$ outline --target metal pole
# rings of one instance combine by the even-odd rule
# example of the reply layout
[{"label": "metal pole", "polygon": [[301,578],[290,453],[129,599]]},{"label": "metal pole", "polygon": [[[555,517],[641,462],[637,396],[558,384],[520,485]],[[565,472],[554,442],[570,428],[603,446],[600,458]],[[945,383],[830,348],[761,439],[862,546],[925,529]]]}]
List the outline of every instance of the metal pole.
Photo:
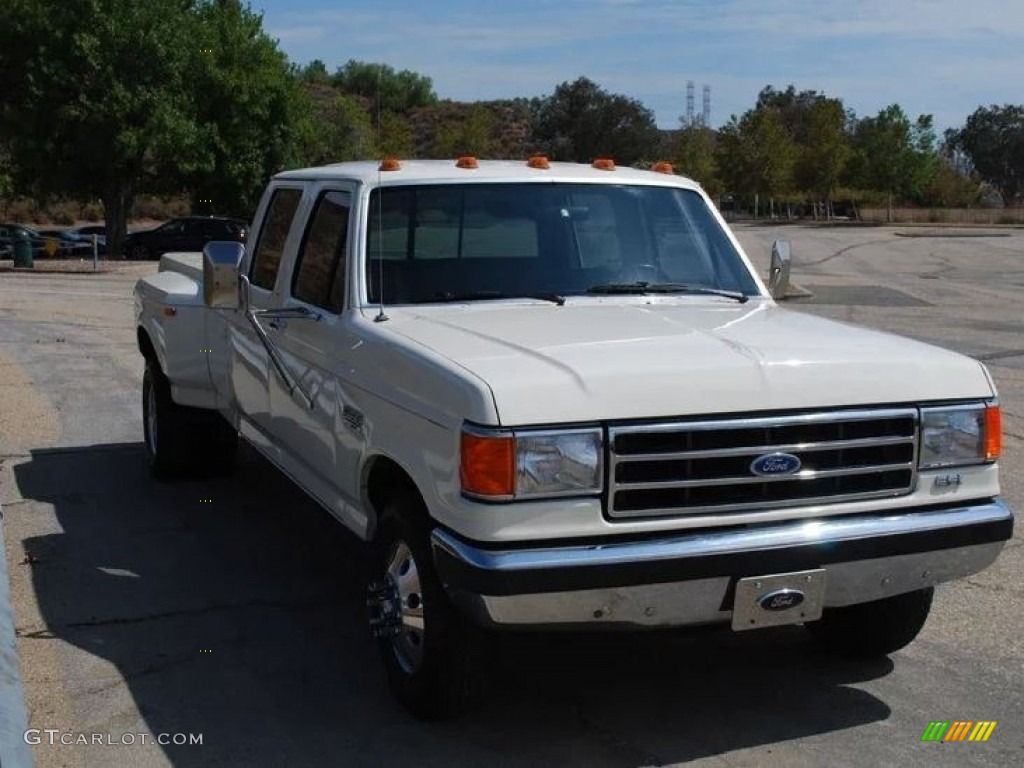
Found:
[{"label": "metal pole", "polygon": [[94,272],[98,270],[98,237],[95,233],[92,236],[92,242],[93,262]]}]

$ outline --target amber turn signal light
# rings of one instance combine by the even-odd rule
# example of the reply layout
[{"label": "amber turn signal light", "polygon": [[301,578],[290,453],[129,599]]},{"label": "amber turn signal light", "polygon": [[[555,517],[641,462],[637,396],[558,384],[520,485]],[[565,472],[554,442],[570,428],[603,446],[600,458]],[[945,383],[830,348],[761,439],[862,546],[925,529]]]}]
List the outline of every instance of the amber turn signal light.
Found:
[{"label": "amber turn signal light", "polygon": [[988,405],[985,411],[985,432],[984,445],[985,459],[988,461],[995,461],[999,457],[1001,450],[1001,414],[999,405]]},{"label": "amber turn signal light", "polygon": [[513,495],[515,488],[514,462],[515,458],[515,442],[511,434],[505,435],[484,436],[464,431],[461,437],[461,452],[460,473],[463,492],[473,495],[491,497],[508,497]]}]

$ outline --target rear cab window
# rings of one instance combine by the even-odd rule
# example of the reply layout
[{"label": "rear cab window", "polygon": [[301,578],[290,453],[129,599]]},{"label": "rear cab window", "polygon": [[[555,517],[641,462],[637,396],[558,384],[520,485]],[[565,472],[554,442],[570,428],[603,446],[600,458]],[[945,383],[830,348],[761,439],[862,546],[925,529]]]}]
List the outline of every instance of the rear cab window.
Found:
[{"label": "rear cab window", "polygon": [[352,195],[348,191],[336,190],[324,190],[318,195],[300,245],[293,274],[291,295],[296,299],[336,314],[341,312],[344,302],[345,271],[348,259],[349,225]]},{"label": "rear cab window", "polygon": [[280,187],[275,189],[265,211],[255,245],[249,277],[252,285],[269,291],[273,290],[290,229],[302,198],[302,188]]}]

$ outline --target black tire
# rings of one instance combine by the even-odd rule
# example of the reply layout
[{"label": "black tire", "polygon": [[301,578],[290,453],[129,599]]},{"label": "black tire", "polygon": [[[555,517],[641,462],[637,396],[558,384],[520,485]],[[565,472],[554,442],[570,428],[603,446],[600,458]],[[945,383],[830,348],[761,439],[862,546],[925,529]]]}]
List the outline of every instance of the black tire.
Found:
[{"label": "black tire", "polygon": [[828,651],[847,657],[863,659],[881,657],[902,649],[915,639],[923,627],[929,614],[935,588],[923,589],[871,602],[838,608],[826,609],[819,621],[807,623],[806,628]]},{"label": "black tire", "polygon": [[[436,574],[429,545],[426,512],[419,498],[401,497],[386,505],[371,550],[370,577],[368,600],[371,628],[375,635],[390,687],[396,697],[411,714],[423,721],[453,717],[466,711],[482,695],[482,634],[452,606]],[[387,618],[387,605],[391,606],[393,618],[398,612],[398,601],[402,604],[400,619]]]},{"label": "black tire", "polygon": [[238,442],[237,433],[218,413],[179,405],[172,401],[169,381],[153,363],[149,362],[144,373],[142,400],[143,410],[144,442],[151,472],[157,479],[166,480],[197,474],[226,474],[233,466],[237,452]]},{"label": "black tire", "polygon": [[138,244],[131,247],[130,254],[131,259],[136,260],[150,260],[150,252],[149,248],[140,244]]}]

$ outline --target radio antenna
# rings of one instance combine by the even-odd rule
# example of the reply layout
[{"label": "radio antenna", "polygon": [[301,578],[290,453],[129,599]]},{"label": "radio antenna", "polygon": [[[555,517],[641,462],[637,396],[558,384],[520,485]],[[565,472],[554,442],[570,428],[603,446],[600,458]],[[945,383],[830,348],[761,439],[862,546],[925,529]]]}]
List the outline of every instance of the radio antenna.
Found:
[{"label": "radio antenna", "polygon": [[[384,310],[384,279],[383,256],[383,212],[382,199],[383,195],[382,178],[382,170],[383,160],[378,164],[377,175],[378,182],[377,191],[377,236],[378,296],[379,304],[378,313],[374,318],[374,322],[385,322],[389,319]],[[382,150],[381,139],[382,132],[381,127],[381,107],[382,77],[383,63],[378,63],[378,70],[376,104],[376,121],[377,147],[383,159],[384,154]]]}]

